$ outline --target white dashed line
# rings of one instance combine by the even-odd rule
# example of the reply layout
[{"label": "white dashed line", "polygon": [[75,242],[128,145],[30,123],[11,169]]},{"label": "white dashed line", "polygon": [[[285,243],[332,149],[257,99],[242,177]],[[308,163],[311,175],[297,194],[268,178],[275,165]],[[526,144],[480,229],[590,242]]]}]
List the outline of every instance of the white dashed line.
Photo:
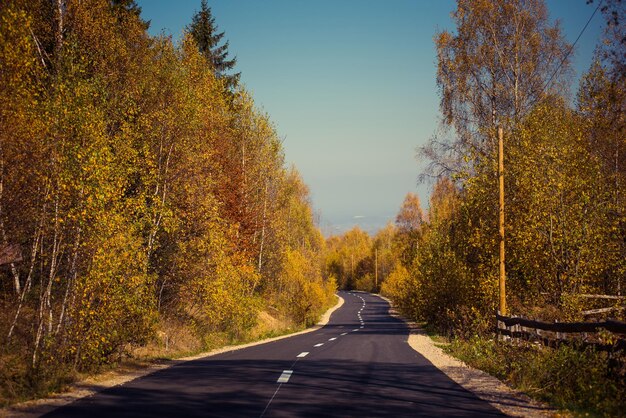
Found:
[{"label": "white dashed line", "polygon": [[365,327],[363,325],[359,327],[361,328],[361,329]]},{"label": "white dashed line", "polygon": [[340,335],[343,336],[347,335],[347,332],[345,332]]},{"label": "white dashed line", "polygon": [[297,354],[297,358],[301,358],[305,357],[310,353],[308,352],[304,352],[300,353],[298,356]]},{"label": "white dashed line", "polygon": [[360,329],[353,329],[352,332],[356,332]]},{"label": "white dashed line", "polygon": [[334,338],[329,338],[328,342],[329,341],[333,341],[336,340],[336,337],[332,337]]},{"label": "white dashed line", "polygon": [[293,372],[292,370],[284,370],[280,376],[277,381],[277,383],[284,383],[288,382]]},{"label": "white dashed line", "polygon": [[315,347],[319,347],[324,345],[324,343],[319,343],[315,345],[313,346]]}]

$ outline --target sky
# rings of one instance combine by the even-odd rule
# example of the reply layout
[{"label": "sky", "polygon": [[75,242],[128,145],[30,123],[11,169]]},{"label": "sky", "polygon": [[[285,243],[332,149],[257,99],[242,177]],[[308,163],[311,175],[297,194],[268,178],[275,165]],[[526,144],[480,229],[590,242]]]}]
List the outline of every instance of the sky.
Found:
[{"label": "sky", "polygon": [[[418,177],[428,162],[416,159],[416,149],[427,143],[439,126],[439,98],[436,83],[436,58],[433,37],[438,31],[455,29],[449,14],[457,7],[454,0],[208,0],[219,29],[225,33],[231,55],[237,56],[237,71],[242,71],[241,81],[252,94],[258,107],[269,114],[284,145],[287,165],[296,165],[310,189],[313,205],[324,235],[340,234],[356,225],[371,233],[393,220],[407,192],[417,193],[426,207],[432,184],[418,182]],[[178,41],[184,29],[200,6],[200,0],[138,0],[143,18],[150,21],[150,33],[170,35]],[[575,41],[597,4],[587,5],[585,0],[547,0],[551,18],[560,20],[565,37],[570,43]],[[598,12],[578,42],[573,59],[576,74],[572,91],[576,91],[579,77],[589,66],[604,24],[602,15]]]}]

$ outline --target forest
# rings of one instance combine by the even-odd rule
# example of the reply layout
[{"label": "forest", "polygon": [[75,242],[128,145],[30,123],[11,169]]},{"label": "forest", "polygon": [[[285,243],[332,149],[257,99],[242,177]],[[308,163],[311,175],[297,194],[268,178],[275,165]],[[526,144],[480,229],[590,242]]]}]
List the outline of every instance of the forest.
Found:
[{"label": "forest", "polygon": [[310,325],[334,302],[335,282],[322,277],[322,252],[326,244],[314,221],[309,192],[297,170],[285,164],[282,143],[268,115],[257,108],[250,94],[241,85],[223,33],[219,31],[205,0],[190,22],[181,41],[175,44],[169,36],[151,36],[133,0],[10,0],[0,2],[0,249],[0,403],[13,402],[54,391],[81,373],[90,373],[138,353],[196,352],[228,343]]},{"label": "forest", "polygon": [[[416,195],[408,193],[394,222],[371,238],[358,228],[329,239],[325,270],[336,277],[340,287],[380,292],[390,298],[406,317],[427,325],[433,332],[450,337],[465,360],[544,398],[556,399],[560,407],[586,408],[611,416],[622,415],[626,362],[605,354],[539,351],[532,348],[515,353],[510,346],[494,343],[495,314],[498,309],[499,241],[498,220],[498,126],[504,130],[506,261],[506,294],[509,313],[531,319],[560,322],[626,318],[623,298],[626,279],[626,21],[625,5],[620,0],[591,3],[605,23],[603,38],[596,48],[593,63],[582,76],[577,92],[570,91],[572,47],[565,39],[558,23],[551,23],[544,1],[459,1],[452,15],[457,32],[441,31],[434,36],[437,54],[437,84],[440,92],[441,128],[427,146],[417,149],[417,160],[430,162],[421,178],[434,184],[426,211]],[[602,313],[588,318],[584,312],[599,309]]]}]

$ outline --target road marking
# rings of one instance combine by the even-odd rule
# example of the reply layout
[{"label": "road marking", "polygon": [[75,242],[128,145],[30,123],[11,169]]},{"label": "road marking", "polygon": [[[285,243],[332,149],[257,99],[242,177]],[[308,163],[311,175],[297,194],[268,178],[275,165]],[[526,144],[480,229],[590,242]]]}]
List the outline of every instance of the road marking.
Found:
[{"label": "road marking", "polygon": [[310,353],[308,352],[304,352],[300,353],[298,356],[297,354],[297,358],[301,358],[305,357]]},{"label": "road marking", "polygon": [[347,332],[345,332],[340,335],[342,336],[347,335]]},{"label": "road marking", "polygon": [[351,331],[356,332],[358,331],[358,329],[354,329]]},{"label": "road marking", "polygon": [[365,327],[363,326],[362,324],[360,327],[361,329]]},{"label": "road marking", "polygon": [[280,376],[277,381],[277,383],[284,383],[288,382],[293,372],[292,370],[284,370]]},{"label": "road marking", "polygon": [[334,338],[331,338],[327,341],[332,341],[336,340],[336,337],[332,337]]},{"label": "road marking", "polygon": [[323,343],[319,343],[313,346],[315,347],[319,347],[325,344]]}]

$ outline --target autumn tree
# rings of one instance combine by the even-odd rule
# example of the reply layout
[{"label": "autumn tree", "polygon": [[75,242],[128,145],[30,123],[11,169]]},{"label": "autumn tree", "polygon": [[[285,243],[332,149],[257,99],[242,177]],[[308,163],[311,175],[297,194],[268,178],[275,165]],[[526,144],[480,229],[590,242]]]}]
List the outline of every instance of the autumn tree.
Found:
[{"label": "autumn tree", "polygon": [[393,223],[388,223],[385,227],[379,230],[373,238],[371,254],[370,256],[374,261],[374,270],[372,276],[374,280],[374,284],[371,288],[372,291],[378,291],[382,285],[395,268],[399,261],[395,250],[394,241],[398,233],[398,229]]},{"label": "autumn tree", "polygon": [[570,70],[568,54],[569,48],[558,24],[551,24],[546,6],[542,0],[522,1],[483,0],[479,1],[459,0],[452,17],[456,25],[456,33],[445,31],[436,34],[435,41],[437,52],[437,82],[441,98],[440,105],[444,126],[453,128],[454,132],[452,141],[433,139],[430,145],[422,149],[422,153],[433,162],[431,169],[434,174],[451,170],[463,176],[468,162],[470,167],[485,158],[492,159],[496,149],[496,126],[502,126],[507,133],[546,95],[555,94],[564,90],[566,78]]},{"label": "autumn tree", "polygon": [[596,50],[593,63],[581,82],[578,95],[578,111],[583,118],[589,152],[597,159],[600,165],[598,172],[603,181],[603,186],[611,192],[604,202],[608,217],[605,221],[612,226],[607,233],[613,238],[604,246],[605,270],[599,275],[605,280],[605,289],[621,294],[626,266],[623,261],[626,257],[626,214],[624,207],[626,192],[626,143],[625,139],[626,121],[624,115],[626,111],[626,78],[625,74],[626,62],[626,33],[623,23],[626,18],[626,12],[622,1],[616,0],[598,4],[606,19],[607,24],[601,41]]},{"label": "autumn tree", "polygon": [[422,226],[425,222],[424,215],[419,198],[415,193],[408,193],[405,198],[396,217],[396,225],[398,229],[395,240],[395,244],[397,247],[397,251],[403,264],[407,267],[411,264],[415,256],[419,242],[419,238]]}]

